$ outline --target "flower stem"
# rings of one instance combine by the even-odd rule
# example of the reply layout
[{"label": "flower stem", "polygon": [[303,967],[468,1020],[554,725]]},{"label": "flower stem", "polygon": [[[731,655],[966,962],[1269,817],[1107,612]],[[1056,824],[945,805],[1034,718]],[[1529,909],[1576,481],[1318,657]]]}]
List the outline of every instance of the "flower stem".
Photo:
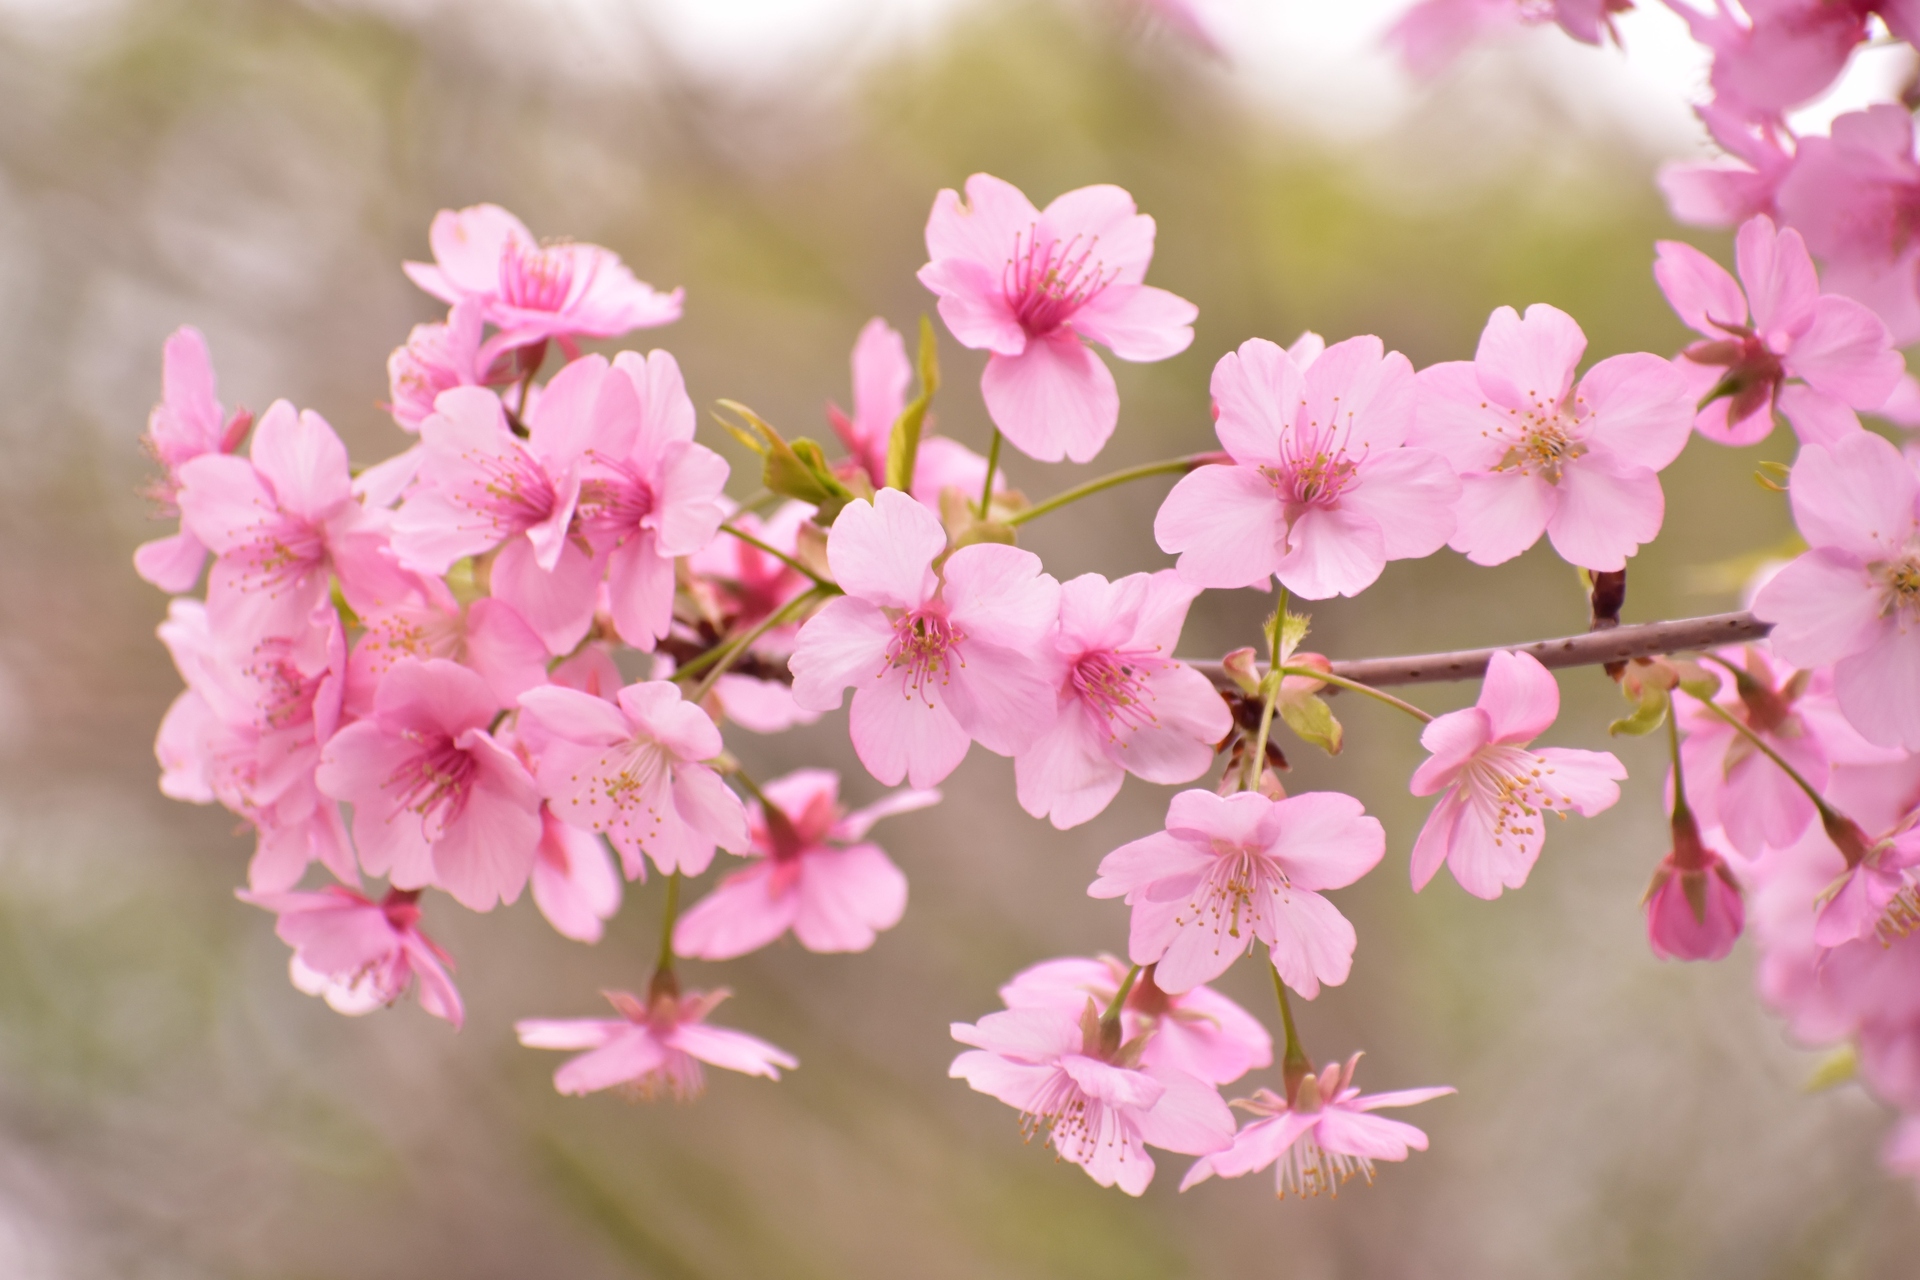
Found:
[{"label": "flower stem", "polygon": [[[1738,718],[1710,698],[1690,694],[1710,712],[1718,717],[1747,739],[1749,743],[1782,770],[1812,801],[1825,823],[1847,820],[1830,806],[1827,802],[1807,780],[1758,734]],[[1678,756],[1676,747],[1675,762],[1678,770]]]},{"label": "flower stem", "polygon": [[789,621],[815,602],[839,591],[838,587],[817,586],[799,596],[735,639],[697,656],[675,672],[674,677],[678,681],[705,670],[707,674],[688,700],[698,702],[705,698],[719,678],[764,634]]},{"label": "flower stem", "polygon": [[1674,809],[1673,816],[1675,823],[1693,821],[1685,790],[1683,770],[1677,727],[1677,718],[1674,707],[1669,706],[1667,717],[1667,734],[1674,777]]},{"label": "flower stem", "polygon": [[981,496],[978,506],[979,519],[985,520],[989,511],[995,475],[997,471],[1003,440],[1001,431],[996,427],[993,431],[988,455],[986,472]]},{"label": "flower stem", "polygon": [[1404,712],[1424,722],[1430,722],[1434,719],[1433,715],[1416,706],[1366,684],[1313,668],[1303,667],[1282,667],[1282,675],[1306,676],[1345,689],[1364,694]]},{"label": "flower stem", "polygon": [[1133,964],[1102,1016],[1102,1023],[1117,1022],[1126,1001],[1143,969],[1140,964]]},{"label": "flower stem", "polygon": [[1264,681],[1261,717],[1253,750],[1242,770],[1241,791],[1258,790],[1261,778],[1266,766],[1266,754],[1284,668],[1278,665],[1280,650],[1280,634],[1288,604],[1288,592],[1281,586],[1276,609],[1268,629],[1269,655],[1269,673]]},{"label": "flower stem", "polygon": [[1185,474],[1213,459],[1214,455],[1202,454],[1166,460],[1125,469],[1097,478],[1053,496],[1036,505],[1010,515],[1005,523],[1017,525],[1070,504],[1081,499],[1131,481],[1166,474]]},{"label": "flower stem", "polygon": [[719,530],[769,555],[808,578],[818,586],[832,586],[829,581],[791,556],[728,523],[723,523]]},{"label": "flower stem", "polygon": [[681,874],[677,869],[668,876],[661,943],[656,965],[654,983],[659,984],[661,974],[672,974],[675,956],[673,945],[673,937],[678,911]]},{"label": "flower stem", "polygon": [[1269,970],[1274,987],[1283,1025],[1285,1042],[1282,1064],[1287,1096],[1291,1102],[1301,1080],[1313,1073],[1311,1060],[1305,1052],[1292,1015],[1289,995],[1284,981],[1269,957]]}]

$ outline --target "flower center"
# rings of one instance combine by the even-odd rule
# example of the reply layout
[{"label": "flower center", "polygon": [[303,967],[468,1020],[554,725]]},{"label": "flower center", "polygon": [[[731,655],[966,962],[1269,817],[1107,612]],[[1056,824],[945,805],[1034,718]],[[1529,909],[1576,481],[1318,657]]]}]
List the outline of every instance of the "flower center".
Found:
[{"label": "flower center", "polygon": [[1508,449],[1493,469],[1497,471],[1515,471],[1524,475],[1535,475],[1551,484],[1559,484],[1564,464],[1587,453],[1589,449],[1580,438],[1580,425],[1563,413],[1558,405],[1544,404],[1536,399],[1530,409],[1508,409],[1511,425],[1498,431],[1498,437],[1508,443]]},{"label": "flower center", "polygon": [[1888,616],[1898,613],[1920,615],[1920,555],[1910,554],[1904,559],[1882,567],[1881,574],[1887,584],[1881,614]]},{"label": "flower center", "polygon": [[325,563],[328,552],[323,534],[308,522],[287,515],[257,525],[252,540],[234,553],[233,560],[241,570],[240,578],[243,591],[265,590],[270,597],[276,597]]},{"label": "flower center", "polygon": [[474,785],[477,766],[470,754],[456,747],[452,738],[443,733],[430,734],[408,729],[400,735],[419,749],[389,779],[386,786],[397,788],[400,807],[419,815],[431,841],[437,840],[451,822],[461,815]]},{"label": "flower center", "polygon": [[525,450],[514,446],[503,455],[469,450],[464,459],[481,474],[462,483],[449,497],[490,524],[495,535],[504,540],[542,523],[552,514],[557,497],[550,476]]},{"label": "flower center", "polygon": [[1555,789],[1550,779],[1555,770],[1540,757],[1515,746],[1485,747],[1468,767],[1472,796],[1478,804],[1493,809],[1492,831],[1496,847],[1510,837],[1523,847],[1544,834],[1538,820],[1541,811],[1566,809],[1572,802]]},{"label": "flower center", "polygon": [[1124,1159],[1128,1143],[1123,1140],[1118,1119],[1112,1108],[1087,1095],[1063,1069],[1057,1069],[1033,1102],[1031,1109],[1020,1114],[1023,1139],[1029,1141],[1044,1133],[1062,1159],[1082,1164],[1092,1159],[1103,1145],[1115,1145]]},{"label": "flower center", "polygon": [[243,673],[258,689],[257,708],[259,725],[277,732],[312,720],[314,694],[323,676],[310,678],[292,661],[287,651],[292,642],[284,639],[269,639],[257,647],[251,659],[243,668]]},{"label": "flower center", "polygon": [[1160,663],[1143,651],[1100,650],[1085,654],[1073,665],[1069,678],[1074,693],[1091,709],[1107,721],[1110,741],[1123,730],[1135,730],[1158,722],[1151,706],[1155,698],[1145,682]]},{"label": "flower center", "polygon": [[1041,244],[1036,227],[1016,237],[1015,252],[1003,269],[1002,294],[1029,336],[1042,337],[1055,331],[1115,278],[1093,255],[1099,238],[1076,235],[1066,242],[1051,240]]},{"label": "flower center", "polygon": [[573,256],[560,246],[545,247],[509,239],[503,247],[499,275],[500,297],[507,305],[526,310],[550,312],[562,311],[574,290]]},{"label": "flower center", "polygon": [[1298,1138],[1281,1157],[1277,1182],[1278,1194],[1283,1199],[1289,1194],[1305,1198],[1317,1197],[1324,1189],[1331,1197],[1337,1197],[1339,1187],[1359,1174],[1371,1185],[1374,1179],[1374,1162],[1367,1157],[1328,1151],[1316,1141],[1313,1131],[1309,1130]]},{"label": "flower center", "polygon": [[929,706],[934,705],[928,686],[945,685],[949,676],[949,668],[959,657],[953,650],[966,638],[965,633],[943,614],[924,609],[902,615],[894,624],[894,633],[886,652],[885,665],[879,675],[904,668],[906,696],[916,697]]},{"label": "flower center", "polygon": [[612,474],[582,481],[577,509],[580,525],[593,541],[609,540],[616,544],[640,531],[642,523],[655,509],[655,496],[647,482],[631,464],[607,459],[589,451],[592,460]]},{"label": "flower center", "polygon": [[1283,870],[1266,856],[1220,839],[1210,842],[1216,861],[1198,883],[1184,914],[1174,917],[1177,928],[1195,923],[1216,933],[1215,954],[1219,954],[1223,939],[1231,938],[1236,950],[1251,945],[1251,938],[1241,942],[1243,920],[1249,933],[1260,916],[1260,900],[1263,895],[1279,896],[1289,883]]}]

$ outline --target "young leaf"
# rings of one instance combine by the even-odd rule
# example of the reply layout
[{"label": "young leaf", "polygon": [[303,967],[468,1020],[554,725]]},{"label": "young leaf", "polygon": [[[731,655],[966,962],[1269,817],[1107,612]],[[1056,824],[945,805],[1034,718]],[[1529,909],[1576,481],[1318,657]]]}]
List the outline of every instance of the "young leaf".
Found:
[{"label": "young leaf", "polygon": [[936,338],[930,319],[924,313],[921,317],[919,353],[920,390],[917,396],[903,409],[890,434],[886,466],[886,486],[910,492],[923,425],[939,382]]}]

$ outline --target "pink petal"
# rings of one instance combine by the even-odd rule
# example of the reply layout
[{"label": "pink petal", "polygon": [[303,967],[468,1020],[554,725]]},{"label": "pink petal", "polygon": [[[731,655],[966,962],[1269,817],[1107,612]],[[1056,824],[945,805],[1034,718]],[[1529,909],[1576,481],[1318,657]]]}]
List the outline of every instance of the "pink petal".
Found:
[{"label": "pink petal", "polygon": [[1233,1115],[1215,1088],[1183,1071],[1163,1067],[1151,1070],[1150,1075],[1164,1086],[1164,1092],[1150,1108],[1134,1118],[1141,1140],[1152,1146],[1182,1154],[1202,1155],[1225,1150],[1233,1144],[1236,1125]]},{"label": "pink petal", "polygon": [[480,731],[472,731],[457,741],[480,768],[463,809],[449,823],[433,849],[434,882],[471,910],[489,911],[496,902],[515,902],[529,875],[542,833],[539,788],[517,759]]},{"label": "pink petal", "polygon": [[1592,816],[1612,806],[1619,798],[1618,782],[1628,776],[1624,767],[1612,753],[1563,748],[1543,747],[1532,753],[1547,764],[1545,784],[1566,801],[1567,806],[1583,816]]},{"label": "pink petal", "polygon": [[548,817],[544,828],[542,849],[531,870],[530,887],[535,904],[558,933],[581,942],[596,943],[603,933],[603,921],[618,910],[622,894],[620,882],[604,844],[596,837]]},{"label": "pink petal", "polygon": [[873,317],[862,329],[852,350],[851,361],[855,424],[862,443],[874,445],[884,454],[885,443],[895,420],[904,408],[912,371],[901,336],[882,317]]},{"label": "pink petal", "polygon": [[1045,1009],[1015,1009],[985,1015],[975,1024],[953,1023],[949,1030],[956,1041],[988,1050],[993,1054],[1025,1062],[1052,1063],[1066,1053],[1077,1053],[1082,1045],[1076,1017]]},{"label": "pink petal", "polygon": [[1223,446],[1237,461],[1256,465],[1281,462],[1280,440],[1292,426],[1304,392],[1304,377],[1287,352],[1270,341],[1256,338],[1220,358],[1212,373],[1211,394],[1215,410],[1215,430]]},{"label": "pink petal", "polygon": [[618,1034],[604,1045],[568,1062],[557,1071],[554,1078],[556,1090],[565,1095],[579,1096],[639,1079],[663,1065],[667,1052],[654,1037],[642,1028],[635,1027]]},{"label": "pink petal", "polygon": [[1558,485],[1559,502],[1547,524],[1547,533],[1557,553],[1570,563],[1597,571],[1616,571],[1625,567],[1626,557],[1657,536],[1664,516],[1664,496],[1657,475],[1649,468],[1636,466],[1616,470],[1594,454],[1567,462]]},{"label": "pink petal", "polygon": [[1399,352],[1386,352],[1380,338],[1366,334],[1328,346],[1305,371],[1301,415],[1305,422],[1341,433],[1346,448],[1354,454],[1395,449],[1405,442],[1412,429],[1418,392],[1411,364]]},{"label": "pink petal", "polygon": [[[744,850],[749,844],[746,816],[742,803],[712,768],[697,764],[684,764],[675,766],[673,788],[675,806],[682,820],[712,843],[733,851]],[[705,870],[703,861],[699,868],[690,870]]]},{"label": "pink petal", "polygon": [[1000,544],[982,543],[960,548],[949,557],[943,570],[944,594],[951,618],[970,636],[1004,648],[1031,651],[1038,648],[1058,618],[1059,584],[1042,571],[1042,561],[1030,551]]},{"label": "pink petal", "polygon": [[1264,587],[1282,558],[1282,542],[1286,535],[1285,510],[1270,483],[1253,467],[1210,465],[1198,469],[1179,480],[1154,517],[1154,536],[1162,550],[1179,556],[1178,571],[1189,583],[1205,588]]},{"label": "pink petal", "polygon": [[1829,664],[1866,648],[1882,634],[1881,601],[1877,582],[1860,561],[1841,552],[1818,548],[1797,558],[1776,574],[1756,595],[1752,606],[1757,617],[1775,624],[1768,641],[1781,659],[1808,668]]},{"label": "pink petal", "polygon": [[1376,581],[1385,564],[1385,538],[1380,524],[1361,510],[1309,507],[1295,518],[1287,534],[1287,547],[1274,572],[1284,587],[1311,601],[1337,596],[1354,596]]},{"label": "pink petal", "polygon": [[170,594],[182,594],[192,591],[199,578],[207,556],[207,548],[189,532],[183,530],[176,534],[144,543],[136,549],[133,559],[135,570],[143,580]]},{"label": "pink petal", "polygon": [[1016,757],[1016,798],[1030,816],[1049,819],[1057,830],[1065,830],[1084,823],[1102,812],[1120,790],[1125,770],[1108,759],[1079,705],[1069,705],[1052,726]]},{"label": "pink petal", "polygon": [[1260,905],[1270,925],[1270,955],[1275,968],[1286,984],[1308,999],[1317,997],[1321,984],[1338,985],[1347,980],[1357,939],[1353,926],[1328,900],[1316,893],[1297,890],[1282,890],[1278,896]]},{"label": "pink petal", "polygon": [[1435,364],[1417,373],[1415,421],[1407,443],[1439,453],[1461,474],[1489,470],[1498,465],[1507,449],[1501,438],[1510,418],[1506,410],[1492,406],[1480,384],[1475,365],[1467,360]]},{"label": "pink petal", "polygon": [[[1131,196],[1122,188],[1107,183],[1070,190],[1055,198],[1039,216],[1039,236],[1065,242],[1077,237],[1094,245],[1100,269],[1123,284],[1138,284],[1143,278],[1153,251],[1156,226],[1152,217],[1139,214]],[[968,183],[969,199],[976,199],[972,179]]]},{"label": "pink petal", "polygon": [[948,258],[968,259],[997,271],[1012,256],[1016,237],[1028,235],[1039,221],[1040,213],[1018,189],[1001,179],[979,172],[967,178],[965,204],[952,189],[942,190],[936,198],[925,230],[929,257],[937,261]]},{"label": "pink petal", "polygon": [[625,644],[648,652],[671,627],[674,590],[674,560],[659,551],[650,530],[631,537],[608,554],[608,594],[615,629]]},{"label": "pink petal", "polygon": [[955,338],[968,348],[988,350],[1000,355],[1017,356],[1026,350],[1029,338],[1006,299],[1002,276],[1004,266],[990,267],[968,259],[951,258],[927,263],[916,274],[921,283],[938,296],[937,309]]},{"label": "pink petal", "polygon": [[630,739],[633,735],[631,724],[620,708],[604,699],[570,688],[555,685],[539,687],[525,692],[519,698],[519,704],[532,714],[545,729],[558,736],[579,743],[600,747],[610,746]]},{"label": "pink petal", "polygon": [[914,609],[933,594],[935,581],[930,564],[945,548],[947,538],[936,514],[898,490],[881,489],[870,504],[860,499],[848,504],[837,517],[828,540],[827,557],[835,579],[849,596],[893,608]]},{"label": "pink petal", "polygon": [[1464,815],[1465,799],[1463,791],[1457,787],[1449,790],[1433,808],[1417,837],[1412,852],[1410,873],[1412,886],[1415,892],[1423,890],[1447,859],[1456,837],[1456,830]]},{"label": "pink petal", "polygon": [[1839,662],[1835,670],[1835,690],[1842,711],[1863,736],[1875,744],[1920,750],[1920,628],[1910,614],[1882,622],[1879,640]]},{"label": "pink petal", "polygon": [[1809,445],[1802,449],[1790,476],[1789,489],[1796,525],[1813,548],[1834,548],[1869,561],[1894,558],[1902,554],[1916,524],[1916,501],[1920,496],[1920,482],[1912,465],[1885,438],[1864,431],[1825,447]]},{"label": "pink petal", "polygon": [[545,683],[547,654],[546,646],[511,607],[497,599],[483,598],[469,606],[466,623],[465,660],[485,681],[502,706],[514,703],[520,694]]},{"label": "pink petal", "polygon": [[971,739],[945,705],[922,700],[904,687],[904,675],[888,681],[863,683],[855,692],[850,711],[850,733],[857,756],[875,779],[887,785],[896,785],[905,777],[917,789],[936,785],[954,770],[967,753]]},{"label": "pink petal", "polygon": [[1744,324],[1748,315],[1746,298],[1738,283],[1722,266],[1695,247],[1675,241],[1656,242],[1655,278],[1673,309],[1687,326],[1708,337],[1722,337],[1723,327]]},{"label": "pink petal", "polygon": [[795,1069],[799,1064],[795,1058],[767,1042],[735,1030],[699,1024],[683,1024],[671,1035],[674,1047],[712,1065],[749,1075],[778,1080],[782,1069]]},{"label": "pink petal", "polygon": [[1681,453],[1691,433],[1697,398],[1689,393],[1686,379],[1669,361],[1646,353],[1633,353],[1606,358],[1594,366],[1581,381],[1575,399],[1577,414],[1589,424],[1587,442],[1594,455],[1603,455],[1617,467],[1638,466],[1658,471],[1671,463]]},{"label": "pink petal", "polygon": [[1828,295],[1817,300],[1809,327],[1798,337],[1787,354],[1787,368],[1819,390],[1861,410],[1879,409],[1893,392],[1906,368],[1901,353],[1891,347],[1886,325],[1868,309],[1851,299]]},{"label": "pink petal", "polygon": [[891,671],[887,656],[894,634],[894,626],[880,608],[861,599],[842,597],[831,600],[800,629],[789,664],[793,677],[793,697],[798,706],[813,713],[833,710],[841,704],[843,690],[851,684],[863,690]]},{"label": "pink petal", "polygon": [[774,870],[770,864],[760,863],[727,876],[710,894],[685,912],[676,925],[674,937],[675,952],[688,957],[715,961],[736,958],[772,943],[790,928],[800,905],[797,891],[774,893]]},{"label": "pink petal", "polygon": [[[1781,387],[1775,396],[1775,404],[1802,444],[1834,445],[1863,429],[1859,417],[1843,402],[1802,383],[1790,383]],[[1753,420],[1763,421],[1770,433],[1773,421],[1772,413],[1753,414]],[[1764,438],[1764,431],[1753,440]]]},{"label": "pink petal", "polygon": [[1419,741],[1432,755],[1417,768],[1410,781],[1410,793],[1417,796],[1430,795],[1450,785],[1458,771],[1483,747],[1492,741],[1494,729],[1486,712],[1476,706],[1438,716],[1424,727]]},{"label": "pink petal", "polygon": [[1546,730],[1557,717],[1561,699],[1555,678],[1539,661],[1528,654],[1514,651],[1499,651],[1492,656],[1476,705],[1485,715],[1489,742],[1504,744],[1525,744]]},{"label": "pink petal", "polygon": [[591,629],[601,567],[570,541],[566,542],[551,573],[538,566],[532,545],[524,538],[514,538],[503,546],[492,566],[490,580],[494,596],[513,607],[555,655],[567,654],[577,647]]},{"label": "pink petal", "polygon": [[800,904],[792,926],[796,937],[805,948],[818,953],[858,952],[871,948],[878,932],[892,928],[902,918],[907,902],[908,880],[880,849],[868,844],[808,854],[799,889]]},{"label": "pink petal", "polygon": [[1192,344],[1192,324],[1199,311],[1194,304],[1168,291],[1151,286],[1117,283],[1108,285],[1074,313],[1070,327],[1086,339],[1106,346],[1120,359],[1138,362],[1158,361],[1179,354]]},{"label": "pink petal", "polygon": [[990,417],[1009,443],[1036,460],[1087,462],[1099,453],[1117,424],[1119,401],[1112,375],[1100,358],[1067,327],[1030,342],[1022,355],[990,355],[980,387]]},{"label": "pink petal", "polygon": [[1341,493],[1340,507],[1370,518],[1382,531],[1385,557],[1389,560],[1427,557],[1440,549],[1453,536],[1457,524],[1456,509],[1461,493],[1461,482],[1442,455],[1419,448],[1397,448],[1365,458],[1350,487]]},{"label": "pink petal", "polygon": [[1482,335],[1474,361],[1476,375],[1485,394],[1506,408],[1522,409],[1537,405],[1556,405],[1565,399],[1586,344],[1585,336],[1571,316],[1545,303],[1530,305],[1523,320],[1511,307],[1499,307],[1492,313]]},{"label": "pink petal", "polygon": [[273,488],[280,508],[308,521],[318,523],[351,498],[348,456],[344,445],[323,418],[309,410],[295,414],[285,401],[277,401],[255,426],[248,450],[253,463]]},{"label": "pink petal", "polygon": [[1527,825],[1517,831],[1508,827],[1495,834],[1493,802],[1463,792],[1461,809],[1453,827],[1447,853],[1447,863],[1457,882],[1470,894],[1488,901],[1498,898],[1504,889],[1522,887],[1543,846],[1545,815],[1535,815]]},{"label": "pink petal", "polygon": [[1337,792],[1311,792],[1276,801],[1260,827],[1268,852],[1280,862],[1291,885],[1302,890],[1323,890],[1343,887],[1359,880],[1381,860],[1385,847],[1384,829],[1377,819],[1366,816],[1359,799]]},{"label": "pink petal", "polygon": [[515,1022],[515,1032],[523,1047],[556,1050],[581,1050],[601,1047],[624,1032],[631,1024],[625,1020],[576,1018],[572,1019],[525,1019]]},{"label": "pink petal", "polygon": [[1404,1160],[1410,1150],[1426,1150],[1427,1136],[1415,1126],[1397,1120],[1357,1113],[1338,1108],[1330,1108],[1324,1111],[1316,1128],[1316,1138],[1324,1149],[1375,1160]]},{"label": "pink petal", "polygon": [[1790,228],[1777,234],[1772,220],[1760,215],[1743,224],[1736,237],[1736,263],[1751,302],[1755,329],[1764,334],[1798,334],[1808,324],[1820,293],[1820,285],[1811,259],[1798,232]]},{"label": "pink petal", "polygon": [[1559,488],[1536,476],[1518,471],[1463,475],[1456,530],[1448,544],[1475,564],[1489,566],[1504,563],[1535,545],[1560,503]]}]

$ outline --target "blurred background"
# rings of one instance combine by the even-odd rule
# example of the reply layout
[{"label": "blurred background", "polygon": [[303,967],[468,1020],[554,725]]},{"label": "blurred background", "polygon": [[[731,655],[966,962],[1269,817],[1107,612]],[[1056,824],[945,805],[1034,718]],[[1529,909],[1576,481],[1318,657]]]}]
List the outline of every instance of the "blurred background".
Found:
[{"label": "blurred background", "polygon": [[[437,208],[497,200],[542,234],[606,243],[656,286],[688,289],[684,322],[640,337],[677,353],[697,403],[742,399],[791,434],[826,435],[822,402],[848,399],[847,351],[871,314],[907,329],[931,302],[913,279],[932,194],[984,168],[1046,200],[1091,181],[1124,184],[1161,228],[1151,280],[1199,303],[1194,347],[1157,366],[1118,365],[1123,419],[1100,470],[1210,446],[1206,385],[1213,360],[1246,337],[1376,332],[1419,364],[1468,356],[1491,307],[1551,301],[1585,325],[1593,357],[1685,341],[1650,278],[1653,239],[1676,234],[1649,182],[1660,158],[1701,149],[1684,104],[1700,77],[1669,14],[1633,16],[1624,53],[1579,48],[1550,30],[1476,54],[1435,87],[1408,85],[1374,49],[1396,3],[1214,0],[1235,60],[1211,58],[1119,0],[447,0],[0,0],[0,1244],[0,1277],[1102,1277],[1909,1277],[1920,1241],[1912,1192],[1875,1169],[1882,1112],[1853,1086],[1807,1095],[1813,1062],[1754,1000],[1748,950],[1715,967],[1656,963],[1636,906],[1664,844],[1658,741],[1605,742],[1619,696],[1597,669],[1568,673],[1557,743],[1618,750],[1635,776],[1616,811],[1556,827],[1525,891],[1483,904],[1442,878],[1415,899],[1404,866],[1426,806],[1405,794],[1418,743],[1389,710],[1341,701],[1350,746],[1334,761],[1289,738],[1290,789],[1350,789],[1389,825],[1388,860],[1338,899],[1362,937],[1351,981],[1302,1009],[1302,1034],[1320,1061],[1366,1049],[1363,1086],[1458,1085],[1459,1096],[1420,1108],[1433,1149],[1332,1200],[1276,1203],[1265,1175],[1177,1194],[1178,1156],[1137,1203],[1022,1145],[1010,1110],[946,1077],[949,1022],[988,1013],[1006,976],[1045,956],[1124,947],[1125,908],[1083,896],[1100,856],[1160,822],[1168,792],[1133,782],[1100,820],[1061,835],[1017,811],[1009,762],[976,751],[946,787],[947,804],[879,829],[914,886],[906,919],[865,955],[820,958],[789,945],[687,977],[736,991],[725,1019],[792,1050],[805,1065],[779,1085],[718,1073],[688,1106],[557,1097],[553,1056],[516,1047],[513,1019],[601,1012],[599,987],[642,985],[657,939],[661,884],[638,886],[598,947],[561,940],[527,902],[479,917],[430,894],[426,926],[456,955],[470,1021],[458,1035],[411,1003],[353,1021],[292,990],[270,916],[233,900],[249,848],[226,814],[161,798],[150,740],[179,682],[153,631],[166,602],[131,573],[131,548],[150,536],[138,439],[159,386],[159,343],[182,321],[207,333],[228,406],[288,397],[333,421],[363,464],[404,444],[382,412],[385,355],[437,307],[400,275]],[[1545,548],[1492,571],[1450,554],[1392,566],[1374,591],[1316,609],[1314,647],[1352,657],[1535,638],[1585,626],[1579,583]],[[1756,462],[1791,456],[1786,437],[1740,451],[1695,444],[1669,473],[1666,533],[1633,564],[1629,621],[1733,608],[1731,560],[1789,535],[1785,501],[1752,482]],[[1121,489],[1022,531],[1057,576],[1163,566],[1149,534],[1160,482]],[[833,716],[815,730],[734,744],[762,778],[807,763],[842,767],[852,800],[874,796]],[[1187,631],[1194,656],[1252,643],[1265,601],[1244,591],[1203,598]],[[978,357],[943,338],[942,431],[984,448]],[[1271,998],[1257,965],[1241,964],[1220,984],[1271,1023]],[[1086,474],[1012,460],[1015,482],[1041,496]],[[1827,112],[1902,68],[1872,65],[1844,83]],[[1438,712],[1473,690],[1432,686],[1413,695]]]}]

